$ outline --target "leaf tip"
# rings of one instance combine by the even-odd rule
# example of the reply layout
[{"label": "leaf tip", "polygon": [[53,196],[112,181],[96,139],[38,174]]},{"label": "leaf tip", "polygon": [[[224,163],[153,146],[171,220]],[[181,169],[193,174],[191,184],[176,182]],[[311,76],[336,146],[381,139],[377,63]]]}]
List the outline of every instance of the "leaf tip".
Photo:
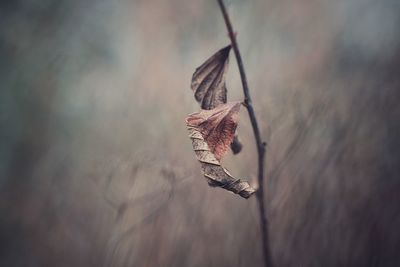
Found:
[{"label": "leaf tip", "polygon": [[230,43],[229,45],[228,45],[220,50],[219,52],[223,55],[225,56],[225,58],[229,56],[229,53],[232,47]]}]

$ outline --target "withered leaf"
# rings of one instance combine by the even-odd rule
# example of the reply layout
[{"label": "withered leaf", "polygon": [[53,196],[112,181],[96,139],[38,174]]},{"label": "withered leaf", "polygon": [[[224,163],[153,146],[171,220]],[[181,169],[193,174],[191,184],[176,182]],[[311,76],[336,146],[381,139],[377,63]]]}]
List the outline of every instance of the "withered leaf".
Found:
[{"label": "withered leaf", "polygon": [[240,101],[232,103],[221,105],[214,109],[210,110],[202,110],[201,112],[190,115],[187,119],[188,126],[195,127],[199,130],[216,159],[220,160],[225,153],[231,142],[232,142],[237,125],[238,117],[238,113],[240,109]]},{"label": "withered leaf", "polygon": [[[229,58],[229,53],[231,48],[230,44],[217,52],[199,67],[195,71],[192,77],[191,87],[195,94],[195,98],[199,103],[202,109],[209,110],[214,108],[221,104],[225,104],[227,101],[227,90],[225,80],[225,76],[228,68]],[[235,135],[230,145],[234,154],[240,153],[242,146],[237,135]]]},{"label": "withered leaf", "polygon": [[227,102],[227,91],[225,81],[225,76],[228,66],[229,54],[231,47],[230,45],[218,51],[199,67],[195,71],[192,77],[191,87],[195,94],[195,98],[200,104],[202,109],[208,110],[216,107]]},{"label": "withered leaf", "polygon": [[226,169],[221,166],[220,161],[227,150],[234,137],[238,121],[238,113],[240,109],[240,101],[221,105],[211,110],[203,110],[197,113],[191,114],[186,120],[187,125],[194,150],[197,158],[200,162],[202,166],[202,172],[207,179],[210,186],[217,186],[233,192],[245,198],[250,197],[255,191],[247,182],[233,177]]}]

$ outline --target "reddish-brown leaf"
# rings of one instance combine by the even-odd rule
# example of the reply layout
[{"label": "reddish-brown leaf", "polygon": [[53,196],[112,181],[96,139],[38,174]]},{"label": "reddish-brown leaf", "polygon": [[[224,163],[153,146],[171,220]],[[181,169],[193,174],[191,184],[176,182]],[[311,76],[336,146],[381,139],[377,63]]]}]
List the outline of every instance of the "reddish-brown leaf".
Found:
[{"label": "reddish-brown leaf", "polygon": [[191,114],[187,119],[187,125],[198,129],[207,143],[211,151],[219,161],[226,152],[234,137],[234,136],[238,121],[238,114],[241,104],[240,102],[233,102],[221,105],[211,110],[203,110],[197,113]]},{"label": "reddish-brown leaf", "polygon": [[224,168],[220,165],[220,161],[233,139],[238,120],[238,114],[241,104],[236,102],[221,105],[211,110],[203,110],[197,113],[191,114],[186,120],[190,138],[197,158],[201,163],[202,167],[202,171],[210,186],[218,186],[235,193],[245,198],[250,197],[256,190],[250,186],[248,182],[235,178]]}]

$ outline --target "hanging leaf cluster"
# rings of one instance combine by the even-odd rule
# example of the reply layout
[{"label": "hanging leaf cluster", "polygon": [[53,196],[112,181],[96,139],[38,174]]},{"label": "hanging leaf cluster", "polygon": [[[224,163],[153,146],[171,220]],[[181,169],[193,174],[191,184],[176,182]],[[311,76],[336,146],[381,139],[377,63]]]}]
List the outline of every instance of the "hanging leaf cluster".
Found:
[{"label": "hanging leaf cluster", "polygon": [[[226,73],[228,69],[229,57],[231,46],[228,45],[217,52],[196,69],[192,77],[191,87],[195,94],[195,98],[200,105],[202,109],[210,110],[218,106],[218,105],[227,103],[227,92],[225,80]],[[242,145],[237,134],[235,134],[234,138],[230,145],[233,153],[238,154],[242,149]]]},{"label": "hanging leaf cluster", "polygon": [[235,134],[238,122],[238,115],[241,104],[240,102],[227,102],[227,90],[225,80],[225,76],[228,68],[229,52],[232,46],[227,46],[216,53],[194,71],[192,79],[191,87],[194,92],[195,99],[200,105],[202,110],[187,117],[186,122],[189,133],[196,156],[200,162],[202,167],[202,171],[210,186],[223,188],[248,199],[255,191],[247,182],[233,177],[225,168],[221,166],[221,160],[227,151],[228,147],[231,146],[232,151],[237,153],[241,150],[241,145]]}]

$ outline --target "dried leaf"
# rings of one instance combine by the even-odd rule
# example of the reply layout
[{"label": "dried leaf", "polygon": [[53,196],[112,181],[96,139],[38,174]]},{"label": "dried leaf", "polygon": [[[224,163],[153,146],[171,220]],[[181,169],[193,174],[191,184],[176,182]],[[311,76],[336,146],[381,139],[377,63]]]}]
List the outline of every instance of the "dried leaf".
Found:
[{"label": "dried leaf", "polygon": [[188,126],[196,127],[200,132],[209,146],[211,152],[213,153],[217,160],[220,160],[225,153],[231,142],[232,142],[237,125],[238,118],[238,114],[241,104],[238,102],[218,106],[217,108],[210,110],[202,110],[201,112],[190,115],[187,120]]},{"label": "dried leaf", "polygon": [[192,79],[191,87],[195,94],[195,98],[200,104],[202,109],[208,110],[216,107],[221,104],[225,104],[227,101],[227,91],[225,83],[225,76],[228,66],[229,54],[231,47],[230,45],[218,51],[199,67],[194,72]]},{"label": "dried leaf", "polygon": [[250,197],[255,191],[247,182],[237,179],[230,175],[228,171],[220,165],[220,161],[234,138],[234,134],[237,126],[239,109],[241,104],[237,102],[221,105],[211,110],[205,110],[189,115],[186,121],[189,132],[189,136],[192,140],[193,148],[196,154],[197,159],[201,162],[203,174],[207,179],[210,186],[216,186],[224,188],[246,198]]},{"label": "dried leaf", "polygon": [[[199,103],[202,109],[209,110],[227,102],[227,92],[225,80],[225,76],[228,68],[229,58],[229,54],[231,47],[230,45],[218,51],[199,67],[198,67],[193,75],[192,80],[191,87],[195,94],[195,98]],[[239,140],[238,136],[236,135],[231,143],[231,148],[234,154],[240,153],[242,146]]]}]

